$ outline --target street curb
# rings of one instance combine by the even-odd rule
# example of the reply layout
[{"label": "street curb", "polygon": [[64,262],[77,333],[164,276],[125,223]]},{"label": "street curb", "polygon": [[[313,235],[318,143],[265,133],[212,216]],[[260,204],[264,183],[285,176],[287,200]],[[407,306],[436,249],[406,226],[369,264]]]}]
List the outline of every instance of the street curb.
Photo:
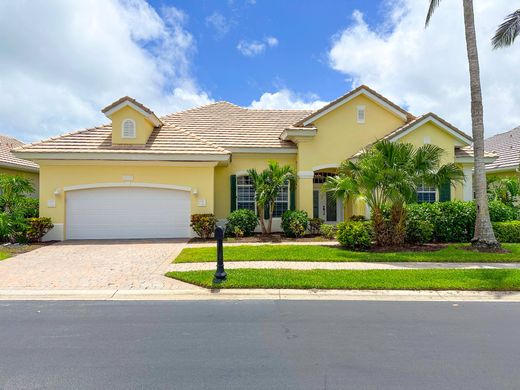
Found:
[{"label": "street curb", "polygon": [[281,289],[229,289],[215,290],[201,289],[179,290],[126,290],[112,289],[90,290],[0,290],[0,301],[10,300],[23,301],[36,300],[61,301],[71,300],[94,301],[140,301],[144,300],[157,301],[220,300],[305,300],[366,301],[437,302],[441,301],[462,302],[520,302],[520,292],[490,291],[424,291],[402,290],[303,290]]}]

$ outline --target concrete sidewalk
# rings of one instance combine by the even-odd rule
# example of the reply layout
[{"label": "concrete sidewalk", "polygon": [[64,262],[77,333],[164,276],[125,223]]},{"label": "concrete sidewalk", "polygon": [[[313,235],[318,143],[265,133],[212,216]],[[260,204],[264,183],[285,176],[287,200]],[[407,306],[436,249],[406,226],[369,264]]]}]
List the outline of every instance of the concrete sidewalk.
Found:
[{"label": "concrete sidewalk", "polygon": [[424,291],[402,290],[308,290],[286,289],[232,289],[212,290],[199,288],[186,290],[161,290],[157,289],[145,290],[127,290],[111,289],[89,290],[0,290],[0,301],[25,300],[51,300],[55,301],[66,300],[116,301],[127,300],[147,300],[151,301],[164,300],[283,300],[315,300],[370,301],[413,301],[432,302],[439,301],[462,302],[520,302],[520,292],[488,291]]},{"label": "concrete sidewalk", "polygon": [[[321,269],[330,270],[395,270],[418,269],[520,269],[520,263],[463,263],[441,262],[325,262],[281,261],[225,261],[225,269],[253,268],[254,269],[282,269],[305,270]],[[205,262],[201,263],[174,263],[169,265],[168,271],[183,271],[214,270],[216,266],[215,262]]]}]

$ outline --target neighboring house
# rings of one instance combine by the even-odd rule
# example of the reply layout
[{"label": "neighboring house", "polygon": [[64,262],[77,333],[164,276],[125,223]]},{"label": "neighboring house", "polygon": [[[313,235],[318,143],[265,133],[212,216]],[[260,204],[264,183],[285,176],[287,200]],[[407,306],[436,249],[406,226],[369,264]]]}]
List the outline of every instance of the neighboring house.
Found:
[{"label": "neighboring house", "polygon": [[36,163],[16,157],[12,152],[12,149],[22,146],[22,142],[14,138],[0,134],[0,173],[21,176],[28,178],[32,183],[35,189],[35,195],[38,195],[39,181],[39,167]]},{"label": "neighboring house", "polygon": [[520,161],[520,126],[507,132],[495,135],[485,140],[485,149],[498,154],[498,158],[492,163],[486,166],[487,177],[495,176],[506,177],[508,176],[513,177],[520,177],[519,169]]},{"label": "neighboring house", "polygon": [[[342,161],[355,155],[366,146],[381,138],[399,142],[410,142],[417,146],[429,143],[441,146],[445,151],[443,162],[455,162],[464,169],[466,180],[463,185],[445,186],[440,189],[424,187],[417,193],[420,200],[472,199],[472,171],[473,161],[470,137],[446,121],[431,113],[416,117],[366,86],[361,86],[316,111],[300,110],[263,110],[242,108],[227,102],[219,102],[158,118],[149,108],[128,97],[121,98],[101,111],[111,120],[111,124],[79,131],[18,148],[15,155],[37,162],[41,166],[40,214],[52,218],[55,226],[46,239],[187,237],[191,235],[190,214],[214,213],[219,220],[224,220],[232,210],[239,208],[255,209],[255,196],[246,171],[251,168],[264,169],[270,159],[294,167],[298,176],[296,188],[284,188],[276,202],[275,225],[279,226],[279,218],[286,209],[301,209],[330,223],[342,221],[347,215],[368,213],[362,203],[350,202],[344,211],[342,204],[319,190],[328,176],[333,175]],[[488,163],[494,160],[494,155],[487,155]]]}]

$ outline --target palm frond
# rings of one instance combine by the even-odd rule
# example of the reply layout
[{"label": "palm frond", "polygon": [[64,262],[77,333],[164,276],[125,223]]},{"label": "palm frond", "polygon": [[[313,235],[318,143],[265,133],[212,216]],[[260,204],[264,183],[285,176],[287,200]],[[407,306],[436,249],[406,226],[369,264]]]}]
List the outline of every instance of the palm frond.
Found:
[{"label": "palm frond", "polygon": [[518,35],[520,35],[520,9],[512,13],[507,16],[497,29],[492,39],[492,43],[493,49],[503,48],[512,45]]},{"label": "palm frond", "polygon": [[441,0],[430,0],[429,8],[428,11],[425,23],[425,27],[427,27],[429,25],[431,18],[433,15],[436,9],[439,5]]}]

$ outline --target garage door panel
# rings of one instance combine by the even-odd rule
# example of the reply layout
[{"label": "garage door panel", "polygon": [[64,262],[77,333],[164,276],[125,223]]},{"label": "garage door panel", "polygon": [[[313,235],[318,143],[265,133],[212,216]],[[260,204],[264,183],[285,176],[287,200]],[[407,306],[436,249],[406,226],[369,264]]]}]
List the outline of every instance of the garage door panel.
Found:
[{"label": "garage door panel", "polygon": [[190,194],[186,191],[151,188],[101,188],[67,192],[66,213],[67,239],[103,238],[160,238],[189,237],[190,233],[189,223],[190,213]]}]

